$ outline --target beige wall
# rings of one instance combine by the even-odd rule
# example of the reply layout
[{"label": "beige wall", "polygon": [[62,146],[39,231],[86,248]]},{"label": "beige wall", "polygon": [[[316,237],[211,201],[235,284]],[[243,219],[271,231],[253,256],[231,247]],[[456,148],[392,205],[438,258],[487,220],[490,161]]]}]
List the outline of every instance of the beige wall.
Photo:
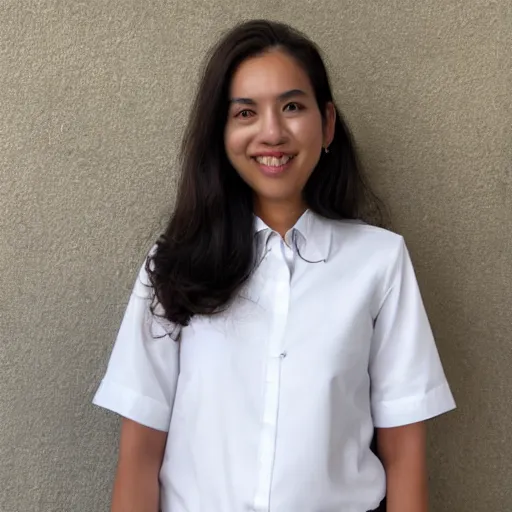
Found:
[{"label": "beige wall", "polygon": [[4,512],[76,512],[106,511],[116,456],[118,419],[89,405],[105,365],[137,268],[172,200],[175,178],[173,163],[202,54],[222,29],[243,18],[264,16],[287,21],[308,32],[325,50],[338,100],[351,125],[374,183],[390,205],[396,227],[408,240],[448,376],[459,404],[459,410],[434,422],[430,431],[433,512],[512,511],[512,243],[512,139],[511,76],[512,16],[510,0],[359,1],[339,0],[193,2],[157,0],[138,1],[2,0],[0,9],[0,265],[2,288],[0,298],[0,511]]}]

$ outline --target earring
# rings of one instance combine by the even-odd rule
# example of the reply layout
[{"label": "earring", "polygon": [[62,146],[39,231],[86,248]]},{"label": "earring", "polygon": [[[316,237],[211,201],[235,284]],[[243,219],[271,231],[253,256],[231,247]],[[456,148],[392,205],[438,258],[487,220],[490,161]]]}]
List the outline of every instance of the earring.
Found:
[{"label": "earring", "polygon": [[325,154],[328,154],[329,152],[329,151],[328,147],[325,147],[324,150]]}]

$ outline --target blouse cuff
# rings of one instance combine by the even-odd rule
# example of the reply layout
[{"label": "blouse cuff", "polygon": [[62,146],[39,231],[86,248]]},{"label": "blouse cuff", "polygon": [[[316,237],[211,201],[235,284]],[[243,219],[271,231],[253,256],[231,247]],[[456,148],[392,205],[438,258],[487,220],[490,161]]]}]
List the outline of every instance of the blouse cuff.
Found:
[{"label": "blouse cuff", "polygon": [[93,404],[105,408],[126,418],[148,427],[165,432],[169,430],[171,415],[171,411],[169,407],[149,397],[141,395],[126,387],[104,379],[101,383],[97,392],[93,400]]},{"label": "blouse cuff", "polygon": [[391,401],[382,402],[373,404],[372,410],[374,426],[378,428],[388,428],[406,425],[427,420],[452,410],[455,409],[455,402],[447,382],[446,382],[432,389],[422,396],[413,396]]}]

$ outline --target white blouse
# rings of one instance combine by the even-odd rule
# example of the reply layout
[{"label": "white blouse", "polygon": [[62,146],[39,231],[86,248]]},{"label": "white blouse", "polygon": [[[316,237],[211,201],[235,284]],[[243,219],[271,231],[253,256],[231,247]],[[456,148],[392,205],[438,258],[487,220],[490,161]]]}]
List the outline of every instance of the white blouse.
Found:
[{"label": "white blouse", "polygon": [[183,329],[178,343],[165,334],[173,330],[171,325],[150,314],[151,289],[143,266],[134,288],[104,377],[93,402],[151,428],[169,432],[160,478],[162,512],[366,512],[377,507],[385,494],[385,470],[370,448],[374,427],[393,427],[426,420],[456,407],[443,371],[406,246],[401,236],[357,221],[331,221],[307,211],[283,239],[257,218],[255,237],[262,261],[228,310],[213,317],[197,316]]}]

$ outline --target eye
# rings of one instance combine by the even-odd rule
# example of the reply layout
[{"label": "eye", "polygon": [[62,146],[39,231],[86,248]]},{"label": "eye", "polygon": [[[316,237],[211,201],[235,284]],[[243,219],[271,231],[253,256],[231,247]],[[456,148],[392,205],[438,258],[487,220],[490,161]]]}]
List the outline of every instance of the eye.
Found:
[{"label": "eye", "polygon": [[290,102],[292,103],[288,103],[284,108],[285,111],[290,112],[296,112],[302,110],[303,110],[304,107],[298,103],[294,102]]},{"label": "eye", "polygon": [[242,110],[235,115],[236,118],[247,119],[251,118],[254,114],[254,112],[250,110],[244,109],[246,110]]}]

